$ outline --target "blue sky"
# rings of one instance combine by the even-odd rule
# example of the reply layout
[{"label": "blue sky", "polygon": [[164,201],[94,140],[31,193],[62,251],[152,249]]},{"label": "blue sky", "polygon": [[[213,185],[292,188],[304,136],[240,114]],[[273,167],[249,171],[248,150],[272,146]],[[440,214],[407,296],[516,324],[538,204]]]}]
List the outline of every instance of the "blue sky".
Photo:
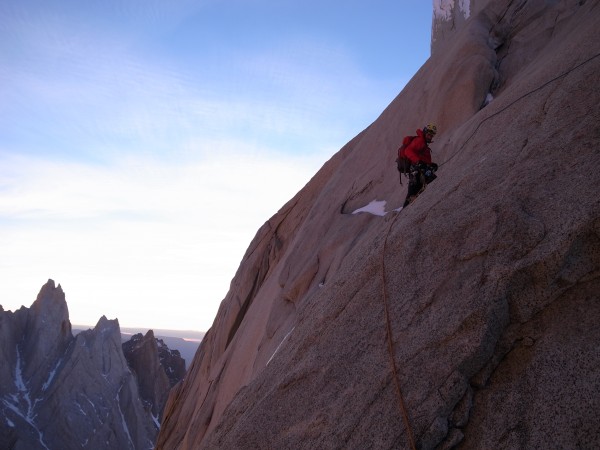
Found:
[{"label": "blue sky", "polygon": [[290,199],[337,150],[377,118],[429,56],[432,4],[420,0],[339,2],[270,0],[80,1],[0,0],[0,279],[4,288],[0,303],[7,311],[31,304],[41,286],[51,277],[65,289],[72,323],[95,324],[101,315],[119,319],[121,326],[207,330],[243,255],[258,227]]}]

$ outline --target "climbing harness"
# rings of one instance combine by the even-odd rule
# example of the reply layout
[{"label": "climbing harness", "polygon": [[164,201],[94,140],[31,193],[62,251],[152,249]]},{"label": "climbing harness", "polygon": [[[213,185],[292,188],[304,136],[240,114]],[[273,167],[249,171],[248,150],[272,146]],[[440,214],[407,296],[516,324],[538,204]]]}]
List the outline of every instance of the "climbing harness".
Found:
[{"label": "climbing harness", "polygon": [[411,166],[411,170],[409,174],[409,193],[412,185],[418,184],[421,186],[419,190],[408,198],[408,202],[406,206],[410,204],[426,189],[427,185],[436,179],[435,173],[437,170],[437,165],[435,165],[435,169],[433,166],[425,168],[426,169],[415,166]]}]

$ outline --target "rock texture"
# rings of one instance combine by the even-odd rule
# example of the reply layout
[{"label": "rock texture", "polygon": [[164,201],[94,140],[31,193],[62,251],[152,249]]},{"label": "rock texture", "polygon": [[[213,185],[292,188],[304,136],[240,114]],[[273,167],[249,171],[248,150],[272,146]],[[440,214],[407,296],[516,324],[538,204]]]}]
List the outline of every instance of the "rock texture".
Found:
[{"label": "rock texture", "polygon": [[186,371],[185,359],[181,355],[180,351],[175,349],[171,350],[163,340],[163,339],[158,338],[156,339],[158,354],[158,359],[166,374],[169,381],[170,389],[184,378]]},{"label": "rock texture", "polygon": [[[474,449],[599,448],[600,375],[600,195],[600,89],[600,5],[596,0],[470,2],[470,15],[445,41],[380,117],[330,159],[309,183],[258,231],[183,382],[171,390],[158,440],[157,449],[387,449],[410,448],[409,429],[419,449]],[[386,200],[390,212],[403,204],[406,186],[400,188],[393,160],[403,136],[432,120],[441,131],[432,147],[439,166],[438,179],[407,209],[382,216],[350,213],[374,200]],[[403,395],[409,427],[404,421],[395,386],[396,379]],[[389,311],[393,355],[388,349],[385,304]]]},{"label": "rock texture", "polygon": [[481,8],[487,1],[477,0],[433,0],[432,30],[431,43],[431,50],[434,55],[440,52],[446,43],[452,40],[456,32],[464,27],[466,22],[471,16],[472,12],[472,8],[477,7]]},{"label": "rock texture", "polygon": [[171,387],[183,379],[185,372],[185,363],[177,350],[170,350],[163,341],[155,338],[153,331],[149,330],[146,335],[136,334],[128,341],[122,344],[123,352],[129,366],[136,376],[140,395],[145,407],[157,420],[160,418]]},{"label": "rock texture", "polygon": [[0,448],[17,450],[58,449],[64,450],[85,448],[146,449],[153,448],[158,429],[150,415],[145,412],[139,397],[137,382],[128,367],[122,351],[118,321],[101,318],[94,329],[83,331],[73,338],[64,292],[50,280],[42,288],[36,300],[29,309],[24,307],[14,312],[0,310],[0,356],[3,362],[0,366]]}]

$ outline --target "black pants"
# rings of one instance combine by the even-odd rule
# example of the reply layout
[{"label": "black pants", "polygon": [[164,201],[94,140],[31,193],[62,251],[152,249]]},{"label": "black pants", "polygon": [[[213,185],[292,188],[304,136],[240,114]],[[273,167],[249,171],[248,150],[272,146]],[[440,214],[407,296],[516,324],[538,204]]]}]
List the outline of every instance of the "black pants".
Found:
[{"label": "black pants", "polygon": [[409,204],[420,194],[427,184],[433,181],[437,176],[431,172],[429,176],[425,176],[422,170],[411,171],[409,178],[409,182],[407,194],[403,207],[404,208]]}]

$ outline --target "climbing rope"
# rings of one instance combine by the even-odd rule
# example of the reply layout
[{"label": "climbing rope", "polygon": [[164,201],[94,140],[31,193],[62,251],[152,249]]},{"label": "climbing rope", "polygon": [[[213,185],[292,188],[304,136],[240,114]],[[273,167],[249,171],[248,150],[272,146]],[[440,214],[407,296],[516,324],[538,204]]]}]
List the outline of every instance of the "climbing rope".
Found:
[{"label": "climbing rope", "polygon": [[[405,403],[401,387],[395,359],[395,352],[393,343],[392,330],[388,305],[387,280],[386,280],[385,257],[388,237],[392,227],[399,215],[398,213],[391,221],[385,236],[383,247],[381,265],[383,299],[386,323],[386,330],[390,363],[392,370],[398,398],[399,407],[407,433],[411,450],[416,450],[414,435]],[[504,107],[479,122],[475,129],[472,133],[452,156],[440,165],[446,164],[460,152],[473,137],[484,123],[489,120],[505,111],[521,100],[535,93],[550,84],[564,77],[600,56],[600,52],[559,75],[551,79],[534,89],[522,95]]]},{"label": "climbing rope", "polygon": [[395,221],[399,215],[397,213],[390,223],[390,225],[386,233],[383,246],[381,267],[384,310],[385,310],[386,330],[390,360],[399,403],[399,407],[404,423],[406,429],[411,450],[416,450],[416,447],[407,409],[405,404],[395,360],[395,355],[390,317],[388,306],[388,300],[385,263],[385,256],[388,236]]},{"label": "climbing rope", "polygon": [[475,129],[467,139],[463,143],[460,147],[452,156],[442,163],[441,162],[440,167],[448,162],[456,156],[466,145],[478,131],[482,124],[505,111],[524,98],[542,89],[548,85],[564,77],[588,63],[596,58],[600,57],[600,53],[598,53],[557,76],[551,79],[534,89],[522,95],[504,107],[479,122]]}]

